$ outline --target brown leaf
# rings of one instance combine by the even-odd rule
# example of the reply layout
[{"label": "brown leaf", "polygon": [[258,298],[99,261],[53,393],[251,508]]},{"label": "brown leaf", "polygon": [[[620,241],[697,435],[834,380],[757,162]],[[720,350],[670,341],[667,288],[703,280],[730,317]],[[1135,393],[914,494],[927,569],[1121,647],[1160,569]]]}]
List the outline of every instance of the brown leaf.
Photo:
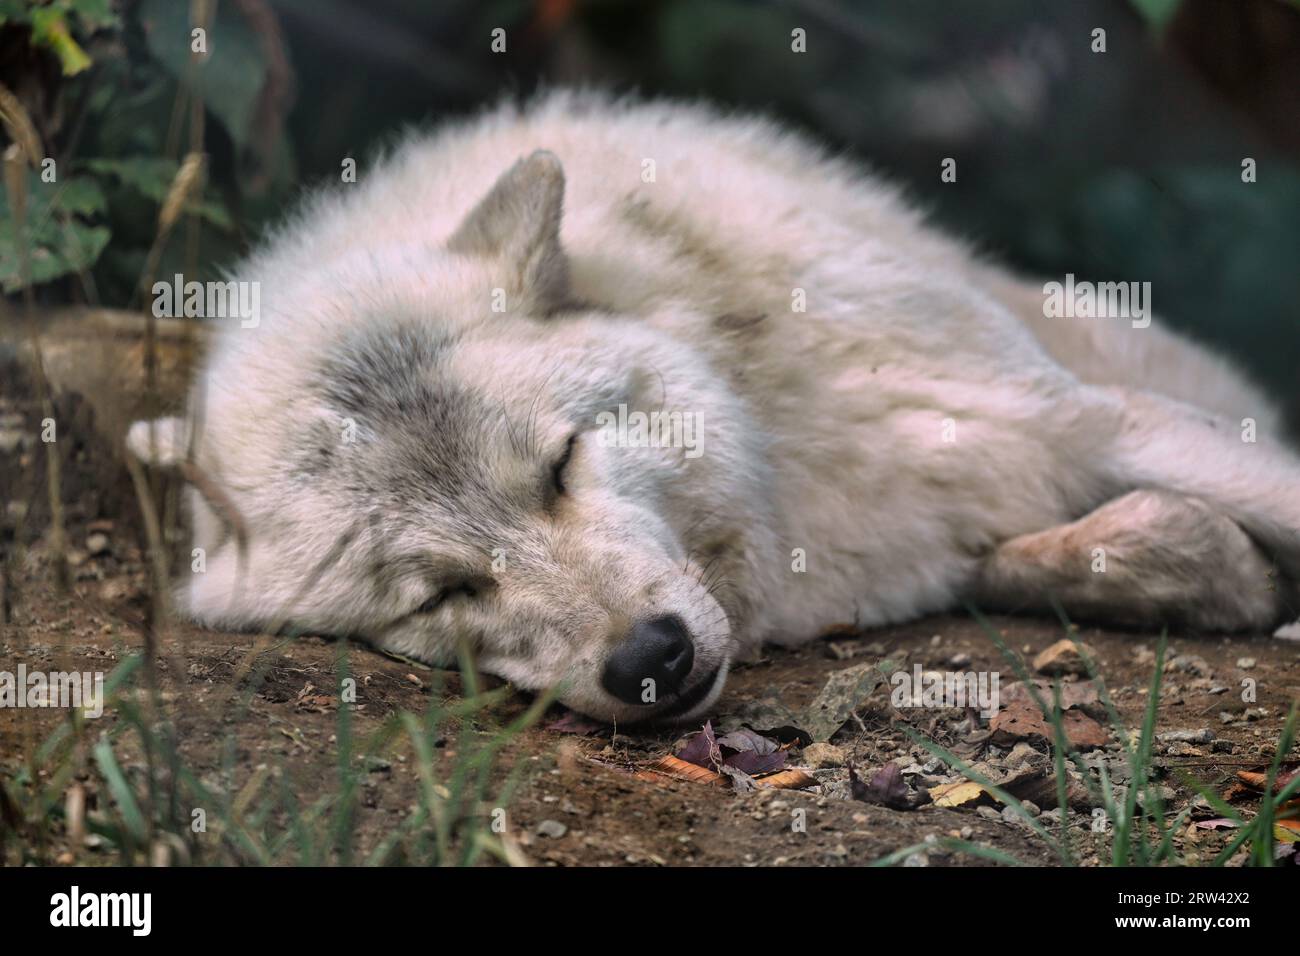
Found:
[{"label": "brown leaf", "polygon": [[797,768],[791,768],[759,778],[755,781],[759,787],[770,787],[778,789],[799,789],[817,785],[818,781],[805,771]]},{"label": "brown leaf", "polygon": [[973,781],[964,780],[951,783],[941,784],[929,789],[928,792],[934,804],[939,807],[954,807],[975,801],[986,803],[991,801],[991,797],[981,785]]},{"label": "brown leaf", "polygon": [[[998,710],[990,722],[994,743],[1000,746],[1010,745],[1020,740],[1036,738],[1053,741],[1053,733],[1051,724],[1035,704],[1029,699],[1019,699]],[[1082,711],[1068,710],[1062,715],[1063,727],[1068,743],[1078,750],[1089,750],[1104,746],[1109,738],[1105,728]]]},{"label": "brown leaf", "polygon": [[726,787],[730,782],[727,777],[708,768],[684,761],[674,756],[669,755],[660,759],[634,775],[639,779],[662,782],[661,777],[666,776],[695,783],[702,783]]},{"label": "brown leaf", "polygon": [[[1245,785],[1256,791],[1262,791],[1266,788],[1268,776],[1267,772],[1237,771],[1237,778]],[[1296,768],[1286,772],[1280,772],[1274,783],[1274,792],[1278,793],[1293,781],[1300,772],[1300,768]]]}]

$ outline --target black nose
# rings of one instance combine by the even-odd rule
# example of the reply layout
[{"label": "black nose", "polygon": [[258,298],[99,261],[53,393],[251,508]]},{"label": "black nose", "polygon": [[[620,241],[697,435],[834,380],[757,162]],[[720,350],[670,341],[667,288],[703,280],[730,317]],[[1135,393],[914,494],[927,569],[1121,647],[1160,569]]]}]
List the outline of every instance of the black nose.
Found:
[{"label": "black nose", "polygon": [[606,662],[601,683],[609,693],[621,701],[632,704],[652,704],[680,690],[693,665],[694,651],[690,636],[683,622],[675,615],[667,615],[636,624],[628,635],[612,652]]}]

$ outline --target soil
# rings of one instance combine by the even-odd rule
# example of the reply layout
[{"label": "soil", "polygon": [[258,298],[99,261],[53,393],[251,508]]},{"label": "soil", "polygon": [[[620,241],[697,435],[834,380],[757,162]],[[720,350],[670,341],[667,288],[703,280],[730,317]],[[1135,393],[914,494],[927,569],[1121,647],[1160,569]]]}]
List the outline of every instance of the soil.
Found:
[{"label": "soil", "polygon": [[[842,753],[812,772],[818,785],[805,790],[756,789],[751,792],[632,772],[669,753],[688,728],[609,728],[586,735],[547,729],[563,711],[558,707],[507,745],[498,775],[522,767],[519,789],[507,810],[508,830],[519,853],[536,865],[862,865],[933,837],[960,836],[1026,863],[1052,865],[1060,862],[1045,842],[1025,825],[971,805],[900,810],[850,799],[847,762],[865,779],[891,761],[905,769],[913,791],[953,777],[904,734],[904,723],[996,770],[1007,769],[1011,747],[994,741],[960,709],[894,707],[887,686],[878,689],[831,740]],[[37,409],[9,398],[0,409],[6,431],[24,436],[0,451],[0,505],[7,505],[10,615],[0,638],[0,669],[110,671],[123,656],[140,650],[147,611],[145,550],[129,481],[109,445],[88,432],[59,441],[72,576],[69,591],[59,592],[52,575],[42,502],[44,459]],[[398,710],[424,711],[439,674],[360,646],[319,638],[217,633],[170,621],[162,630],[161,689],[177,727],[186,762],[201,777],[218,775],[232,742],[237,788],[261,765],[290,766],[295,784],[308,793],[328,785],[337,769],[335,671],[341,649],[359,686],[353,726],[362,738]],[[1171,790],[1165,811],[1172,816],[1197,798],[1182,773],[1222,793],[1238,771],[1260,769],[1273,755],[1288,708],[1300,697],[1300,642],[1271,638],[1174,634],[1158,711],[1158,731],[1210,731],[1212,739],[1157,743],[1160,783]],[[999,672],[1004,687],[1016,678],[983,629],[966,615],[936,617],[861,635],[838,634],[795,651],[773,649],[735,669],[711,719],[717,725],[762,699],[773,699],[796,712],[812,701],[834,671],[907,653],[907,668]],[[1159,635],[1080,628],[1077,634],[1094,652],[1100,672],[1126,727],[1140,726]],[[362,853],[375,845],[410,812],[417,786],[412,755],[398,747],[367,778],[354,838]],[[8,784],[34,747],[65,715],[57,710],[0,708],[0,774]],[[1057,622],[1023,618],[993,618],[1008,645],[1029,659],[1064,636]],[[1108,857],[1109,835],[1093,831],[1087,805],[1070,812],[1081,863],[1098,866]],[[1183,825],[1175,844],[1185,862],[1208,862],[1231,833]],[[933,846],[907,862],[930,865],[992,865],[986,859]],[[115,861],[93,847],[56,846],[51,858],[83,864]],[[494,718],[510,720],[528,707],[527,695],[512,694],[494,708]],[[125,734],[120,758],[129,770],[144,758]],[[1114,737],[1092,757],[1120,762]],[[807,766],[806,751],[795,745],[787,754],[790,766]],[[451,734],[441,744],[441,760],[452,759],[458,740]],[[454,673],[441,686],[454,697],[461,686]],[[1256,700],[1243,702],[1243,682],[1255,688]],[[105,729],[121,718],[111,710],[102,718]],[[1219,816],[1202,806],[1192,818]],[[248,683],[253,671],[266,675],[260,684]]]}]

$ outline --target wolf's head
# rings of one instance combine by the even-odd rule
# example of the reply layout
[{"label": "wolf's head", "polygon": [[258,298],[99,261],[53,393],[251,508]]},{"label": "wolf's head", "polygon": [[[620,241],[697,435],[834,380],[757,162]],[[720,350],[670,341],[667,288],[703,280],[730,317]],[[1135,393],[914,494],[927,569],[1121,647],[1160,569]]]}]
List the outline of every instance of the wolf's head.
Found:
[{"label": "wolf's head", "polygon": [[[229,497],[248,532],[244,548],[202,495],[191,493],[196,569],[179,588],[178,602],[193,618],[213,626],[293,629],[364,638],[385,648],[436,663],[449,663],[467,645],[483,669],[532,690],[558,686],[565,704],[596,717],[623,720],[693,716],[711,703],[721,688],[747,608],[745,570],[753,557],[755,528],[766,527],[763,457],[740,404],[700,355],[647,322],[581,303],[559,232],[565,178],[555,156],[538,152],[509,169],[450,237],[418,253],[418,273],[410,274],[411,249],[366,256],[378,270],[349,273],[345,293],[275,306],[257,329],[227,328],[195,393],[196,467]],[[171,419],[135,425],[128,443],[142,458],[180,459],[194,426]],[[322,267],[321,285],[344,283]]]}]

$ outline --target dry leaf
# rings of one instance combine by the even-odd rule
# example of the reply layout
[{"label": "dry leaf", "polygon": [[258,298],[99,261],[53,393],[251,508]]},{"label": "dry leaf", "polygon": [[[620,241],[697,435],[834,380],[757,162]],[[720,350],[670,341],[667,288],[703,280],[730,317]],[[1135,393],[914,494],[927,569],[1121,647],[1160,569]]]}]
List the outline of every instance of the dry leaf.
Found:
[{"label": "dry leaf", "polygon": [[966,780],[953,783],[942,784],[929,789],[928,792],[935,806],[942,807],[955,807],[989,796],[984,788],[973,781]]},{"label": "dry leaf", "polygon": [[730,783],[727,777],[708,768],[699,766],[670,755],[662,758],[636,774],[637,778],[658,782],[661,775],[691,782],[724,786]]},{"label": "dry leaf", "polygon": [[[1012,702],[998,711],[990,721],[993,742],[1001,747],[1023,739],[1040,738],[1049,741],[1053,739],[1052,726],[1035,703],[1025,697]],[[1081,710],[1069,710],[1062,714],[1063,728],[1068,742],[1074,749],[1089,750],[1104,746],[1109,738],[1105,728]]]},{"label": "dry leaf", "polygon": [[761,787],[770,787],[778,789],[799,789],[817,785],[818,781],[804,770],[796,768],[781,771],[756,779],[757,785]]}]

